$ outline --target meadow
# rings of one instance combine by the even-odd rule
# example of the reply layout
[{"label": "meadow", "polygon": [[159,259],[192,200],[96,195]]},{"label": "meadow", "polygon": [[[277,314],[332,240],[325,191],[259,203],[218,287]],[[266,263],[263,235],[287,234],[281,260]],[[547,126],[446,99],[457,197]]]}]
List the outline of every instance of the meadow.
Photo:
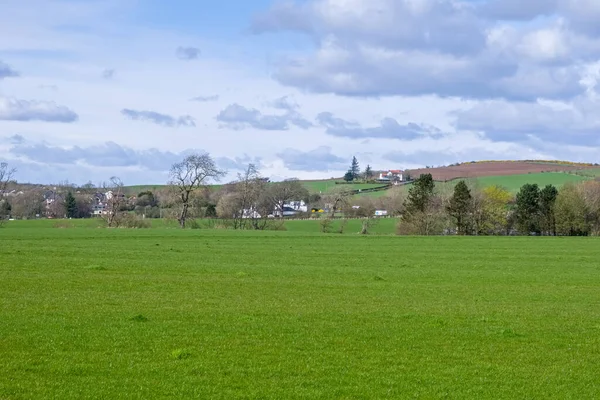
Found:
[{"label": "meadow", "polygon": [[600,242],[594,238],[460,237],[417,237],[327,235],[298,231],[272,232],[153,229],[59,229],[28,221],[0,229],[0,399],[71,398],[351,399],[412,398],[502,399],[523,398],[566,399],[599,398],[597,375],[600,352],[600,309],[597,298],[600,287]]}]

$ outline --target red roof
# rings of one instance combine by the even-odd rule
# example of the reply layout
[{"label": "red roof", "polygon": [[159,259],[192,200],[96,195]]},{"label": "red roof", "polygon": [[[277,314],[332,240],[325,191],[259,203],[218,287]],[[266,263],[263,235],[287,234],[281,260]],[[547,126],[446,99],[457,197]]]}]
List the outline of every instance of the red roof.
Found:
[{"label": "red roof", "polygon": [[390,170],[389,172],[393,173],[394,174],[398,174],[402,173],[402,170]]}]

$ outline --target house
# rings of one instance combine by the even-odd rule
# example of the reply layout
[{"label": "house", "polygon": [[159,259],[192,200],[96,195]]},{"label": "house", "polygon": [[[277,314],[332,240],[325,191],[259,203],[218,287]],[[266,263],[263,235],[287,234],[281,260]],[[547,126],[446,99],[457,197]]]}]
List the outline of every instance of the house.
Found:
[{"label": "house", "polygon": [[272,213],[276,217],[281,217],[283,213],[283,217],[292,216],[302,213],[308,212],[308,205],[302,200],[297,200],[293,201],[289,201],[283,205],[283,212],[277,209]]},{"label": "house", "polygon": [[94,216],[98,216],[105,215],[107,212],[107,198],[105,194],[100,192],[96,192],[92,197],[92,215]]},{"label": "house", "polygon": [[404,181],[404,174],[402,170],[387,170],[389,171],[384,171],[379,174],[378,181],[385,182],[390,182],[394,184],[398,184],[400,182]]}]

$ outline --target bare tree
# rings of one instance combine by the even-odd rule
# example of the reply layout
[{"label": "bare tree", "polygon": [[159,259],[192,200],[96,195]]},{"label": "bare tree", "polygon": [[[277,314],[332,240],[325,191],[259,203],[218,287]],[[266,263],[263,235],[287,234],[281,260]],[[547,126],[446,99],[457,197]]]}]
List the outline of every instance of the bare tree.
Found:
[{"label": "bare tree", "polygon": [[[9,168],[8,164],[3,161],[0,165],[0,203],[8,201],[5,199],[6,191],[10,182],[12,181],[13,177],[17,170],[13,168]],[[2,226],[4,219],[1,215],[0,218],[0,226]]]},{"label": "bare tree", "polygon": [[244,173],[238,174],[238,180],[226,186],[227,192],[222,195],[217,206],[217,213],[223,218],[232,219],[233,229],[247,229],[248,227],[259,230],[266,229],[268,215],[273,212],[273,206],[265,195],[267,185],[266,180],[262,178],[258,170],[254,164],[249,164]]},{"label": "bare tree", "polygon": [[12,168],[11,167],[10,169],[8,164],[4,162],[0,163],[0,193],[4,193],[6,190],[9,184],[13,179],[15,172],[16,174],[16,169]]},{"label": "bare tree", "polygon": [[170,179],[169,184],[174,187],[178,195],[178,202],[181,207],[178,219],[181,228],[185,228],[185,225],[190,205],[190,196],[199,188],[205,185],[210,179],[217,181],[227,173],[218,169],[214,161],[208,153],[203,154],[195,154],[187,156],[183,161],[172,165],[170,172]]},{"label": "bare tree", "polygon": [[106,222],[108,227],[118,227],[122,221],[125,215],[124,208],[126,204],[126,199],[124,191],[124,185],[120,178],[112,176],[108,183],[104,183],[103,186],[105,193],[104,194],[106,198],[105,207],[103,217]]},{"label": "bare tree", "polygon": [[342,186],[350,186],[348,185],[341,185],[342,187],[335,188],[329,192],[324,196],[324,202],[330,206],[331,214],[331,218],[335,217],[335,212],[346,207],[351,198],[354,196],[354,191],[350,188]]},{"label": "bare tree", "polygon": [[287,202],[292,201],[308,200],[309,193],[305,186],[298,179],[290,179],[284,181],[271,184],[267,190],[266,196],[270,202],[274,205],[276,213],[283,218],[284,206]]}]

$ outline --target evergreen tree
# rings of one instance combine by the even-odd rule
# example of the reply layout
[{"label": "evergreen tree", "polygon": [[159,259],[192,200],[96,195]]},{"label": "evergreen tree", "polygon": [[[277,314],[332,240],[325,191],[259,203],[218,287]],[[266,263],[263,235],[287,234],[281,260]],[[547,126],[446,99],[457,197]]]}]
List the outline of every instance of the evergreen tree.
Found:
[{"label": "evergreen tree", "polygon": [[352,173],[353,179],[354,180],[358,180],[360,177],[360,170],[359,163],[356,157],[354,156],[352,160],[350,171]]},{"label": "evergreen tree", "polygon": [[344,180],[347,182],[350,182],[354,180],[354,175],[350,169],[349,172],[348,170],[344,176]]},{"label": "evergreen tree", "polygon": [[373,175],[373,172],[370,166],[371,165],[367,165],[367,166],[364,173],[365,179],[365,180],[369,181],[368,180],[372,179]]},{"label": "evergreen tree", "polygon": [[516,197],[516,221],[518,231],[522,234],[528,235],[532,233],[541,234],[540,223],[540,191],[537,184],[524,184],[521,188]]},{"label": "evergreen tree", "polygon": [[77,203],[75,198],[71,192],[68,192],[65,198],[65,202],[64,203],[66,215],[69,218],[76,218],[77,214]]},{"label": "evergreen tree", "polygon": [[419,178],[415,180],[412,186],[409,190],[408,196],[405,203],[406,210],[410,213],[417,211],[421,212],[425,212],[433,196],[434,189],[435,185],[431,174],[421,174]]},{"label": "evergreen tree", "polygon": [[466,235],[470,233],[471,229],[471,224],[469,220],[472,210],[472,197],[471,192],[464,180],[460,180],[456,185],[454,189],[454,193],[446,207],[448,214],[455,219],[458,232],[459,235]]},{"label": "evergreen tree", "polygon": [[553,185],[549,184],[540,191],[540,205],[541,225],[542,232],[543,234],[556,236],[555,204],[558,194],[558,190]]}]

